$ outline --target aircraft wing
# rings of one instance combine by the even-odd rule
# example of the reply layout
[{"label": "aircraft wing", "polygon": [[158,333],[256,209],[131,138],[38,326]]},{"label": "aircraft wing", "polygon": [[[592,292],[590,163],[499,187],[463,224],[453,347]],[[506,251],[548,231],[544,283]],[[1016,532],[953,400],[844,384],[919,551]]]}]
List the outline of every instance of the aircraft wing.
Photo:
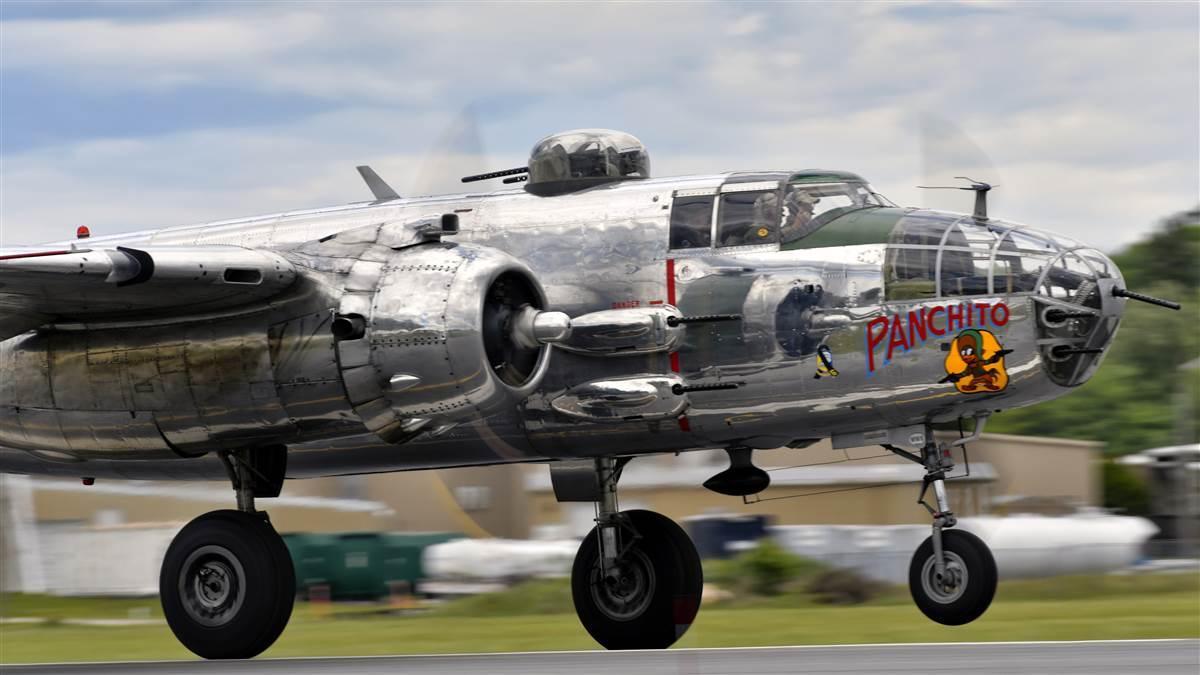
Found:
[{"label": "aircraft wing", "polygon": [[53,320],[93,322],[170,315],[188,315],[247,304],[270,297],[291,285],[297,275],[293,264],[275,252],[231,246],[179,247],[115,247],[109,248],[27,249],[0,249],[0,339],[11,337]]}]

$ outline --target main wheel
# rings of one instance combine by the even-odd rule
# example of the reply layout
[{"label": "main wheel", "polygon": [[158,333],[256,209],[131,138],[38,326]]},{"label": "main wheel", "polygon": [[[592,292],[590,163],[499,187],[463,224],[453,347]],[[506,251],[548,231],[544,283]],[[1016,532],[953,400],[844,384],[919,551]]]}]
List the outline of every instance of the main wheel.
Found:
[{"label": "main wheel", "polygon": [[915,553],[910,564],[909,577],[910,592],[918,608],[933,621],[946,625],[963,625],[975,620],[987,610],[994,596],[998,579],[997,567],[993,555],[983,541],[973,534],[959,530],[944,530],[941,535],[946,568],[946,574],[939,579],[936,570],[932,537],[926,539]]},{"label": "main wheel", "polygon": [[292,610],[295,592],[295,577],[291,558],[282,539],[261,515],[228,510],[206,513],[187,524],[173,540],[165,556],[160,575],[160,598],[167,623],[179,641],[192,652],[207,659],[233,659],[254,657],[272,645],[287,625]]},{"label": "main wheel", "polygon": [[619,547],[621,554],[615,564],[605,569],[600,557],[598,528],[594,528],[581,544],[572,568],[572,594],[577,614],[584,627],[595,640],[607,649],[663,649],[672,645],[687,631],[698,612],[703,582],[703,575],[699,555],[687,534],[673,521],[655,512],[633,510],[620,513],[623,524],[619,531]]}]

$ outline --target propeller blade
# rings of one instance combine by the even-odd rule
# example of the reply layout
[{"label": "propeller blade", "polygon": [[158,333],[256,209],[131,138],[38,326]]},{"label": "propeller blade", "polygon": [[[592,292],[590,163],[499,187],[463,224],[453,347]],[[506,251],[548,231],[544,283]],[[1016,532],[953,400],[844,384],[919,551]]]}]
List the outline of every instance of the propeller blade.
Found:
[{"label": "propeller blade", "polygon": [[430,195],[462,192],[461,176],[477,173],[487,163],[479,131],[479,126],[474,104],[469,104],[458,112],[444,131],[434,141],[425,157],[413,183],[415,195]]},{"label": "propeller blade", "polygon": [[[987,154],[956,125],[948,120],[928,113],[919,120],[919,128],[922,180],[925,186],[946,186],[955,184],[954,178],[969,176],[972,183],[986,183],[995,186],[1001,183],[999,172]],[[926,208],[964,213],[971,213],[974,208],[974,195],[966,194],[959,190],[938,190],[923,190],[922,205]],[[995,194],[989,198],[994,212]]]}]

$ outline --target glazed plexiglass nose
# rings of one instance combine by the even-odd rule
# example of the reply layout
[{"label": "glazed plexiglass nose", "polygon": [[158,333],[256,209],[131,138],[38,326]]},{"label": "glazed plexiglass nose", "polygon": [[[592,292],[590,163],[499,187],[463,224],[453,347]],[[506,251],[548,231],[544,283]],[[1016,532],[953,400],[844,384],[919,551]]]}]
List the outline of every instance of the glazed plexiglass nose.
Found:
[{"label": "glazed plexiglass nose", "polygon": [[888,300],[913,300],[984,295],[1005,295],[1017,293],[1035,293],[1068,301],[1095,291],[1099,279],[1120,279],[1118,268],[1103,254],[1064,237],[995,219],[983,220],[964,215],[931,211],[915,211],[902,218],[891,233],[886,268],[886,294]]}]

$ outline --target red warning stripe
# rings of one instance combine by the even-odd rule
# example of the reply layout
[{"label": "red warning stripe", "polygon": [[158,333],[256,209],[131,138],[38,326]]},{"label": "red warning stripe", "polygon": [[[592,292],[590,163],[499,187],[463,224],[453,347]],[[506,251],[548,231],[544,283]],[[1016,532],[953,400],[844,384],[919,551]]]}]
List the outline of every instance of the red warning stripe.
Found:
[{"label": "red warning stripe", "polygon": [[[673,307],[676,303],[675,259],[666,259],[666,281],[667,303]],[[678,351],[670,353],[670,367],[673,372],[678,374],[681,370]],[[678,426],[682,432],[690,432],[690,423],[685,414],[678,418]]]},{"label": "red warning stripe", "polygon": [[667,303],[674,306],[676,302],[675,275],[675,259],[666,259],[666,277]]}]

